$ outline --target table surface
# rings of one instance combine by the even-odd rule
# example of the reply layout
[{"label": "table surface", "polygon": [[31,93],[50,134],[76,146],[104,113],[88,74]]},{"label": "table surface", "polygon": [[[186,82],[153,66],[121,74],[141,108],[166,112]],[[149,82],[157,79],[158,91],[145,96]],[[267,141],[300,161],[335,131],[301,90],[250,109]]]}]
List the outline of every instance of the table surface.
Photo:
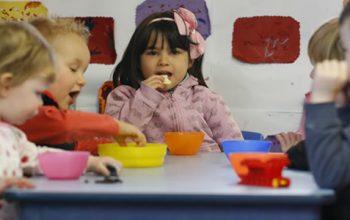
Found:
[{"label": "table surface", "polygon": [[36,189],[21,189],[13,188],[6,191],[5,198],[19,201],[30,200],[79,200],[91,198],[95,201],[102,200],[118,200],[149,199],[162,201],[165,200],[191,200],[212,202],[217,201],[232,203],[271,203],[278,204],[285,203],[290,205],[295,204],[321,204],[329,202],[334,198],[334,191],[327,189],[320,189],[316,184],[312,176],[309,172],[294,171],[285,169],[282,175],[291,179],[291,185],[287,188],[274,188],[247,186],[238,184],[239,180],[229,162],[223,153],[201,153],[195,156],[174,156],[166,155],[164,166],[155,168],[131,168],[125,169],[119,174],[124,183],[116,184],[96,184],[95,180],[104,178],[88,174],[84,175],[78,180],[49,180],[44,177],[36,177],[32,179],[36,186]]}]

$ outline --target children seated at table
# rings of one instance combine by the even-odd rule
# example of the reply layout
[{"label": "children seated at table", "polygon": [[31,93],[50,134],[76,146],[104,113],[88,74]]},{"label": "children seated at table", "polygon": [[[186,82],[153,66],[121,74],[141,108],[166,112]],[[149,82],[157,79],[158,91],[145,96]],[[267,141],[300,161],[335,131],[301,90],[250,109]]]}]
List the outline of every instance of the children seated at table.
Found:
[{"label": "children seated at table", "polygon": [[[93,137],[114,138],[122,142],[127,138],[142,145],[146,142],[145,136],[140,132],[138,128],[130,124],[120,121],[107,115],[69,110],[70,106],[75,103],[78,96],[82,88],[86,83],[84,75],[90,60],[90,53],[87,46],[87,42],[89,34],[85,26],[72,18],[39,18],[33,19],[30,23],[38,29],[54,49],[58,60],[58,71],[57,80],[44,91],[43,96],[44,106],[40,107],[37,115],[19,127],[27,134],[29,140],[40,145],[47,145],[59,148],[71,150],[88,150],[96,155],[97,147]],[[79,144],[79,140],[89,145],[88,146]],[[92,142],[86,141],[88,139],[92,139]]]}]

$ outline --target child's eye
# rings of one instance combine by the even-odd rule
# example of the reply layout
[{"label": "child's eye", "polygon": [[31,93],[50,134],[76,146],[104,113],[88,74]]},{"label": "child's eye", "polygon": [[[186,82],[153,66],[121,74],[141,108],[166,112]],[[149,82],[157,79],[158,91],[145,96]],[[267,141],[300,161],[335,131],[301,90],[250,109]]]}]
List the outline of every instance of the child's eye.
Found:
[{"label": "child's eye", "polygon": [[74,72],[74,73],[78,71],[80,66],[78,66],[80,65],[75,63],[73,64],[68,65],[69,69],[70,69],[70,71]]},{"label": "child's eye", "polygon": [[171,53],[175,55],[180,54],[181,54],[185,51],[184,50],[176,48],[174,49],[173,50],[172,48]]},{"label": "child's eye", "polygon": [[148,55],[157,55],[158,54],[156,50],[147,50],[145,54]]}]

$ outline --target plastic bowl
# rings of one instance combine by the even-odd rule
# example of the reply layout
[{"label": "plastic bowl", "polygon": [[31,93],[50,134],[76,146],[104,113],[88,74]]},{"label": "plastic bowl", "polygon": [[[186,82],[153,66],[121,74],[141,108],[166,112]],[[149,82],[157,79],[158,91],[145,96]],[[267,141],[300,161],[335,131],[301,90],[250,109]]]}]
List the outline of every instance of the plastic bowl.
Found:
[{"label": "plastic bowl", "polygon": [[246,175],[249,172],[247,166],[242,165],[241,163],[243,160],[250,159],[254,159],[259,160],[265,162],[271,159],[287,159],[288,161],[288,157],[286,154],[282,153],[231,153],[229,156],[229,157],[231,164],[238,176]]},{"label": "plastic bowl", "polygon": [[223,149],[223,150],[227,157],[228,159],[230,153],[250,152],[269,152],[272,143],[271,141],[259,140],[225,140],[220,143]]},{"label": "plastic bowl", "polygon": [[169,150],[172,155],[193,155],[197,154],[199,150],[204,139],[204,133],[200,132],[166,132],[165,135],[165,142],[167,145]]},{"label": "plastic bowl", "polygon": [[117,143],[109,143],[105,144],[98,144],[98,154],[101,156],[108,156],[113,158],[119,161],[123,164],[123,167],[130,168],[156,167],[162,166],[164,162],[164,158],[166,154],[166,145],[164,144],[153,143],[149,143],[144,146],[138,146],[134,143],[128,143],[127,146],[121,146]]},{"label": "plastic bowl", "polygon": [[65,151],[61,152],[46,152],[39,154],[38,158],[39,160],[39,165],[45,176],[50,179],[58,179],[62,180],[77,179],[82,175],[87,165],[87,163],[90,153],[82,151]]}]

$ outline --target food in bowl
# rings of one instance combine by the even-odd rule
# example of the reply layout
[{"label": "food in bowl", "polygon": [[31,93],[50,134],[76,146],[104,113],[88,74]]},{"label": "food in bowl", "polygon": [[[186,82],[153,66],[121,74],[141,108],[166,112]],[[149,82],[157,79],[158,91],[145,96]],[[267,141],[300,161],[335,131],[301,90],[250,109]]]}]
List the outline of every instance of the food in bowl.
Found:
[{"label": "food in bowl", "polygon": [[201,146],[204,139],[204,133],[202,132],[166,132],[165,135],[165,142],[167,145],[169,150],[172,155],[193,155],[197,154]]},{"label": "food in bowl", "polygon": [[125,168],[134,168],[153,167],[157,167],[162,166],[164,162],[164,158],[166,154],[166,145],[158,143],[148,143],[144,146],[139,146],[134,143],[128,143],[127,146],[121,146],[117,143],[109,143],[105,144],[98,144],[98,154],[101,156],[108,156],[113,158],[121,162]]},{"label": "food in bowl", "polygon": [[60,152],[46,152],[39,154],[38,158],[39,162],[39,166],[42,171],[46,177],[50,179],[65,180],[78,179],[83,173],[87,165],[88,159],[91,153],[82,151],[64,151]]}]

